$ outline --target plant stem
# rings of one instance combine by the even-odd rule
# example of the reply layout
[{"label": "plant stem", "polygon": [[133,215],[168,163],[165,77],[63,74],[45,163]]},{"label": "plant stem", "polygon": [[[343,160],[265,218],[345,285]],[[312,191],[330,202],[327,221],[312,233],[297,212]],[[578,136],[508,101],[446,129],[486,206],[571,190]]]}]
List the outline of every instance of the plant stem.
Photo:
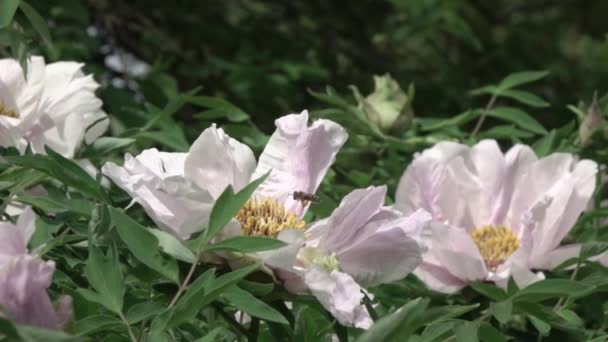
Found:
[{"label": "plant stem", "polygon": [[129,323],[122,312],[120,312],[119,315],[120,318],[126,327],[130,338],[132,342],[138,342],[138,339],[136,338],[134,333]]},{"label": "plant stem", "polygon": [[492,95],[492,96],[486,106],[477,122],[475,127],[471,134],[472,138],[473,136],[474,138],[481,128],[489,111],[493,106],[495,102],[497,97],[496,95]]},{"label": "plant stem", "polygon": [[177,292],[171,301],[168,307],[168,309],[169,309],[174,306],[181,295],[185,290],[188,285],[196,267],[198,263],[199,257],[198,255],[195,260],[192,264],[185,279],[184,280],[180,285]]},{"label": "plant stem", "polygon": [[221,316],[241,334],[249,339],[250,337],[250,333],[240,324],[231,316],[224,311],[220,304],[213,302],[212,305],[220,315]]},{"label": "plant stem", "polygon": [[256,342],[258,337],[260,325],[260,322],[258,318],[252,317],[251,320],[248,337],[248,342]]}]

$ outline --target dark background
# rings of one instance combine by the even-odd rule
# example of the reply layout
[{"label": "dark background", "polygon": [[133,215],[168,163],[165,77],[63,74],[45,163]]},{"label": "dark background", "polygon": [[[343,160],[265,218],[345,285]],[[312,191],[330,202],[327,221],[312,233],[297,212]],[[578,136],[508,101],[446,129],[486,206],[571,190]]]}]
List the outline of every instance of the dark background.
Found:
[{"label": "dark background", "polygon": [[[85,61],[88,69],[104,80],[104,56],[120,47],[154,66],[147,78],[137,80],[139,91],[149,102],[162,106],[173,93],[202,86],[201,94],[223,97],[245,110],[265,133],[270,133],[273,127],[272,119],[286,113],[320,106],[306,89],[321,90],[328,84],[344,94],[350,94],[348,85],[357,85],[365,94],[372,90],[372,74],[390,73],[404,88],[412,81],[416,88],[414,110],[417,116],[448,117],[474,106],[483,106],[484,100],[468,96],[469,90],[498,81],[509,73],[525,70],[550,70],[549,78],[530,86],[530,90],[546,99],[552,106],[537,111],[534,116],[548,128],[559,127],[574,117],[564,106],[583,100],[588,103],[595,91],[604,92],[608,81],[607,1],[574,0],[474,1],[439,0],[347,1],[164,1],[55,0],[31,2],[50,22],[57,58]],[[119,117],[134,99],[127,90],[106,86],[102,94],[110,112]],[[189,124],[195,111],[186,109],[178,113],[180,120]],[[92,37],[85,29],[95,27],[97,34]],[[200,132],[201,127],[192,127],[191,135]]]}]

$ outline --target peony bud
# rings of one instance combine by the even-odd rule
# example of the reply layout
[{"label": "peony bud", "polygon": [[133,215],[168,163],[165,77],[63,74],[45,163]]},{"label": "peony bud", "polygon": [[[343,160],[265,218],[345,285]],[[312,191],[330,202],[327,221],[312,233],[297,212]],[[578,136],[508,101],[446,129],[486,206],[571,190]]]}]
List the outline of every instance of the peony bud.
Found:
[{"label": "peony bud", "polygon": [[363,110],[367,116],[368,120],[382,131],[386,133],[395,133],[406,129],[412,121],[413,115],[413,111],[411,105],[414,95],[414,86],[410,85],[406,94],[396,81],[387,74],[383,76],[374,76],[375,90],[365,98],[358,97],[359,104],[359,108]]},{"label": "peony bud", "polygon": [[590,142],[591,139],[595,132],[603,126],[603,115],[595,95],[594,98],[586,113],[584,118],[579,127],[578,133],[579,139],[582,145],[585,145]]}]

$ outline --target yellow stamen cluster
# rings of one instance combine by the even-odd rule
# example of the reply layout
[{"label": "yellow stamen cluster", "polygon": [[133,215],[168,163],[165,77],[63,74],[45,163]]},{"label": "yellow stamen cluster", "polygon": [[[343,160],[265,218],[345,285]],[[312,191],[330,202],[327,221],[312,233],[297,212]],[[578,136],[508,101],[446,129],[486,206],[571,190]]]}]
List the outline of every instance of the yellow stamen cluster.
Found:
[{"label": "yellow stamen cluster", "polygon": [[283,205],[271,198],[264,198],[260,199],[254,198],[250,198],[237,214],[236,218],[241,225],[241,228],[244,234],[252,236],[259,236],[276,237],[282,231],[289,228],[303,231],[305,227],[305,222],[298,217],[295,213],[288,212]]},{"label": "yellow stamen cluster", "polygon": [[472,237],[479,250],[480,253],[484,260],[486,265],[491,271],[495,271],[497,267],[507,260],[519,247],[520,245],[518,238],[513,233],[513,232],[504,226],[500,226],[496,227],[492,226],[484,226],[473,231]]},{"label": "yellow stamen cluster", "polygon": [[19,115],[16,111],[5,106],[2,100],[0,100],[0,115],[2,115],[14,118],[18,118],[19,116]]}]

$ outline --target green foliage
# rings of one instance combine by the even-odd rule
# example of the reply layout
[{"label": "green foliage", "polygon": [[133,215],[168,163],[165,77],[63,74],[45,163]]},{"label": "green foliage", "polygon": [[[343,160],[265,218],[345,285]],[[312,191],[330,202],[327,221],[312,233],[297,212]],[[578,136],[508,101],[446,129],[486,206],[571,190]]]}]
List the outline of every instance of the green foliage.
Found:
[{"label": "green foliage", "polygon": [[[98,93],[112,121],[107,135],[89,144],[83,144],[72,161],[47,148],[46,155],[0,150],[0,213],[7,218],[10,205],[31,205],[39,217],[29,247],[57,266],[49,293],[53,300],[66,293],[74,299],[74,315],[65,333],[16,324],[0,314],[0,341],[276,341],[417,341],[606,341],[607,331],[608,270],[590,259],[608,250],[606,186],[602,175],[592,202],[564,243],[582,243],[580,255],[545,273],[546,279],[519,290],[512,280],[505,289],[479,281],[450,296],[431,292],[414,276],[369,289],[369,310],[379,317],[368,331],[341,326],[312,296],[290,294],[258,259],[244,256],[232,265],[220,263],[213,256],[255,254],[287,246],[285,242],[255,235],[216,239],[268,175],[254,180],[237,192],[230,186],[217,198],[208,221],[190,241],[182,241],[155,226],[138,204],[130,206],[131,198],[99,176],[89,175],[76,161],[88,158],[98,170],[107,161],[121,163],[126,152],[134,155],[147,148],[185,153],[201,131],[213,123],[260,154],[273,130],[276,117],[308,108],[313,119],[331,119],[345,127],[350,137],[317,192],[320,202],[311,206],[305,221],[326,218],[352,189],[387,183],[390,204],[400,177],[416,153],[442,140],[473,144],[482,139],[496,139],[504,150],[515,144],[529,144],[540,157],[562,151],[607,164],[608,52],[605,24],[606,2],[499,1],[495,2],[418,0],[363,1],[350,4],[322,1],[169,2],[0,0],[0,56],[17,58],[22,64],[30,53],[44,55],[47,61],[76,60],[101,84]],[[398,98],[391,106],[405,122],[380,125],[366,100],[373,92],[373,75],[391,74],[390,93]],[[128,54],[148,64],[149,72],[139,75],[109,67],[107,61],[114,54],[124,59]]]}]

